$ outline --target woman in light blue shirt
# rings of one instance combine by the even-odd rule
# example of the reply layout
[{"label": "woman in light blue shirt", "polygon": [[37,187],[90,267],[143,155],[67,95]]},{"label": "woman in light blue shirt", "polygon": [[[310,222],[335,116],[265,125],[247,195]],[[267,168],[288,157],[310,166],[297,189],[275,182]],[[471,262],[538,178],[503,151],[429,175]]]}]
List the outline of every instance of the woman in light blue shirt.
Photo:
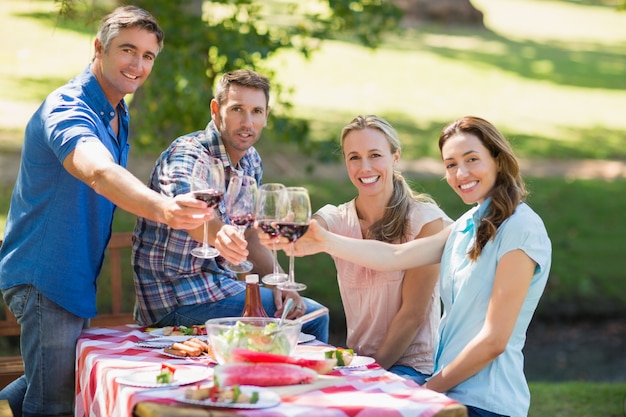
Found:
[{"label": "woman in light blue shirt", "polygon": [[[437,348],[434,354],[435,368],[433,376],[423,386],[441,392],[467,406],[469,417],[498,416],[527,416],[530,396],[523,370],[523,353],[526,331],[546,284],[551,264],[551,244],[542,220],[524,201],[527,193],[519,168],[519,164],[508,142],[496,128],[485,120],[475,117],[464,117],[445,126],[439,140],[439,146],[446,171],[446,181],[466,204],[477,204],[454,223],[436,235],[402,244],[387,244],[379,241],[352,239],[330,233],[312,221],[307,234],[298,240],[295,251],[298,256],[324,251],[334,256],[377,270],[404,269],[441,262],[440,291],[444,307]],[[279,247],[289,250],[282,239]]]}]

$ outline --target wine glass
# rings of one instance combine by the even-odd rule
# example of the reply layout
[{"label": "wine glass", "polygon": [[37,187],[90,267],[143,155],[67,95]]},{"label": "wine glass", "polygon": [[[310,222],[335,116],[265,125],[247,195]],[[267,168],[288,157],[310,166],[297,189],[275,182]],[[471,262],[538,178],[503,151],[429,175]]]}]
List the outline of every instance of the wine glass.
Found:
[{"label": "wine glass", "polygon": [[[207,158],[199,158],[194,164],[190,181],[190,188],[193,193],[195,198],[206,202],[209,207],[216,207],[222,199],[224,194],[225,180],[225,175],[222,160],[212,157]],[[203,242],[201,246],[192,249],[191,254],[197,257],[208,259],[217,257],[220,254],[218,250],[208,244],[208,226],[209,222],[204,222],[204,229]]]},{"label": "wine glass", "polygon": [[[291,242],[292,250],[296,240],[300,237],[305,234],[308,229],[311,216],[311,206],[308,191],[302,187],[286,187],[286,195],[285,204],[288,208],[284,217],[275,223],[280,235],[285,237]],[[292,252],[289,258],[289,274],[288,281],[277,285],[280,290],[293,291],[301,291],[307,288],[305,284],[295,282],[294,269],[294,256]]]},{"label": "wine glass", "polygon": [[[248,176],[232,176],[229,183],[225,196],[225,201],[226,211],[232,225],[236,227],[238,235],[244,239],[244,233],[248,226],[254,223],[256,212],[256,206],[258,195],[258,190],[255,178]],[[245,260],[238,264],[226,261],[222,264],[224,268],[236,273],[243,273],[252,271],[253,265],[250,261]]]},{"label": "wine glass", "polygon": [[[272,224],[285,216],[280,213],[281,209],[287,209],[285,202],[286,196],[285,185],[277,183],[268,183],[262,185],[259,189],[259,197],[257,207],[257,214],[256,218],[257,226],[271,237],[275,237],[279,235],[278,231]],[[279,271],[279,267],[275,245],[272,250],[273,256],[273,272],[262,277],[262,282],[269,285],[275,285],[287,281],[288,275]]]}]

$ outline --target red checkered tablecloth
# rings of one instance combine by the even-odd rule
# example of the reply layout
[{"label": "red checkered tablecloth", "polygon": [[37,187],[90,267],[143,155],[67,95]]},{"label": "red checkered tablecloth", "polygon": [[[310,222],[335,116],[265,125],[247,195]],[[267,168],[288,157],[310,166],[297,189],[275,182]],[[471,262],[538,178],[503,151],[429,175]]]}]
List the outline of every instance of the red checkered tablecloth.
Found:
[{"label": "red checkered tablecloth", "polygon": [[[185,387],[140,388],[121,384],[117,379],[134,373],[159,369],[161,364],[214,366],[209,360],[189,360],[167,357],[157,349],[140,347],[136,343],[153,338],[142,328],[133,325],[107,328],[95,328],[84,330],[77,345],[75,416],[130,417],[137,402],[154,402],[171,405],[188,406],[171,399],[175,390],[185,390]],[[295,394],[282,393],[280,405],[267,409],[239,410],[240,415],[253,416],[292,417],[307,415],[330,417],[382,416],[405,417],[431,417],[447,406],[456,402],[443,395],[420,387],[414,383],[388,372],[375,363],[364,368],[334,370],[330,375],[337,376],[338,384]],[[326,345],[314,341],[297,347],[301,351],[323,349]]]}]

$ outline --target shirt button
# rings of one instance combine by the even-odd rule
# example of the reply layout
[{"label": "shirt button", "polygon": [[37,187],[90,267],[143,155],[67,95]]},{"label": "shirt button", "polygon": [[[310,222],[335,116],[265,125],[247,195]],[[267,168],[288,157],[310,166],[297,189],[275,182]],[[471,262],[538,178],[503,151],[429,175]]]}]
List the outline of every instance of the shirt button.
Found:
[{"label": "shirt button", "polygon": [[116,116],[115,115],[115,112],[111,112],[110,115],[112,117]]},{"label": "shirt button", "polygon": [[101,116],[104,115],[104,112],[101,111],[100,114]]}]

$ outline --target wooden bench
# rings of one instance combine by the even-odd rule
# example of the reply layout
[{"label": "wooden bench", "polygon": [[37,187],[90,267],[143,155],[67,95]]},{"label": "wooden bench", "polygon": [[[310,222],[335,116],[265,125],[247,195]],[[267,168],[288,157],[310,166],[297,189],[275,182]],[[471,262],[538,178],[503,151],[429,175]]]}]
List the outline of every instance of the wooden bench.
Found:
[{"label": "wooden bench", "polygon": [[[132,232],[115,232],[112,236],[108,246],[105,261],[101,275],[98,279],[98,316],[91,320],[91,327],[103,327],[134,323],[132,310],[133,308],[134,290],[132,290],[132,273],[130,269],[130,262],[123,262],[122,258],[129,260],[130,254]],[[19,356],[0,356],[0,390],[24,373],[23,359]],[[4,300],[0,297],[0,326],[0,336],[19,336],[21,329],[15,318],[6,305],[4,305]],[[1,317],[1,310],[4,310],[4,317]]]}]

